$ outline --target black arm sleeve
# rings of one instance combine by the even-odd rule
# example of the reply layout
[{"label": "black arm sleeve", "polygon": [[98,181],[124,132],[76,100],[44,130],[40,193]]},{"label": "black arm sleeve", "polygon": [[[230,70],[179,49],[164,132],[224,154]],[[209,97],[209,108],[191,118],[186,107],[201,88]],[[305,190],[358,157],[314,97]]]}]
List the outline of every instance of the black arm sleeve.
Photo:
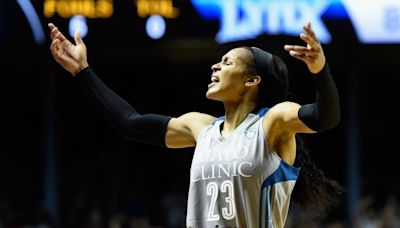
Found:
[{"label": "black arm sleeve", "polygon": [[338,125],[340,121],[340,110],[339,97],[337,89],[333,79],[331,75],[329,67],[327,63],[326,63],[323,69],[318,73],[314,75],[317,89],[316,103],[303,105],[299,110],[298,115],[301,120],[310,128],[315,131],[320,132],[334,127]]},{"label": "black arm sleeve", "polygon": [[112,126],[124,136],[129,139],[135,141],[142,142],[165,147],[165,135],[168,123],[171,118],[172,117],[154,114],[146,114],[142,115],[138,113],[136,109],[129,104],[104,84],[100,78],[95,73],[92,68],[88,67],[77,74],[74,78],[82,89],[86,96],[93,105]]}]

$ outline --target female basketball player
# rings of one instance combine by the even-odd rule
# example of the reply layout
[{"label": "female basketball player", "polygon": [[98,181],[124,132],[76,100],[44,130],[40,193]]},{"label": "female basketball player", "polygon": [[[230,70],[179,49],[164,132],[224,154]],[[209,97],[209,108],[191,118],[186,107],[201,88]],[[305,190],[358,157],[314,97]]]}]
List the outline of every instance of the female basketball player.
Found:
[{"label": "female basketball player", "polygon": [[319,209],[322,213],[330,208],[341,191],[341,187],[334,181],[327,178],[310,160],[307,152],[296,147],[296,133],[317,133],[334,127],[340,122],[340,114],[338,93],[326,62],[322,47],[308,22],[300,36],[307,46],[285,45],[284,49],[292,56],[300,60],[304,61],[316,82],[317,92],[316,103],[303,105],[285,100],[288,89],[288,74],[286,66],[280,58],[256,47],[242,47],[234,48],[224,55],[220,61],[211,67],[212,73],[206,95],[209,99],[221,101],[225,109],[225,116],[218,118],[202,113],[194,112],[188,113],[176,118],[153,114],[139,114],[135,109],[106,86],[97,76],[87,61],[86,46],[77,32],[75,35],[75,45],[66,39],[54,24],[50,24],[52,43],[50,49],[54,58],[61,66],[72,74],[77,82],[105,118],[125,136],[137,141],[175,148],[195,147],[190,176],[190,183],[187,207],[187,227],[284,227],[291,200],[304,209]]}]

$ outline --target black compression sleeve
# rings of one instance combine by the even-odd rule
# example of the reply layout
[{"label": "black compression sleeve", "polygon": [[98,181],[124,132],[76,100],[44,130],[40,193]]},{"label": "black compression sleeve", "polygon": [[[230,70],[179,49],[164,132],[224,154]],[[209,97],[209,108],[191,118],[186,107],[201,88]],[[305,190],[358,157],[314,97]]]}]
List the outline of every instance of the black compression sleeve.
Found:
[{"label": "black compression sleeve", "polygon": [[308,127],[315,131],[319,131],[319,132],[335,127],[340,121],[340,110],[339,97],[337,89],[333,79],[331,75],[329,67],[327,63],[326,63],[323,69],[318,73],[314,75],[317,89],[316,103],[303,105],[299,110],[298,116]]},{"label": "black compression sleeve", "polygon": [[95,73],[92,68],[88,67],[80,72],[75,76],[75,80],[80,86],[88,99],[94,106],[110,124],[124,136],[129,139],[136,141],[148,143],[160,146],[165,146],[165,135],[168,123],[171,118],[172,117],[154,114],[139,114],[138,111],[104,84],[100,78]]}]

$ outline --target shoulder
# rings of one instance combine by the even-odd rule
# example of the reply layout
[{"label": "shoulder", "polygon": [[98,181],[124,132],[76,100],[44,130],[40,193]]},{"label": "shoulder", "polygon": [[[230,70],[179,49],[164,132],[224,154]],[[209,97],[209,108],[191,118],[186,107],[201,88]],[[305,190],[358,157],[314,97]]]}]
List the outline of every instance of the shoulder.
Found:
[{"label": "shoulder", "polygon": [[298,132],[305,132],[304,128],[302,123],[298,117],[298,113],[301,106],[298,103],[287,101],[277,104],[271,108],[266,114],[263,121],[263,126],[265,131],[268,135],[278,137],[278,138],[284,134],[290,135],[294,134]]},{"label": "shoulder", "polygon": [[273,130],[274,134],[278,136],[283,134],[292,137],[293,134],[300,133],[316,133],[307,127],[300,119],[298,114],[301,107],[301,105],[294,102],[287,101],[278,104],[271,108],[264,119],[263,124],[264,128],[267,132]]},{"label": "shoulder", "polygon": [[188,112],[176,118],[172,118],[176,121],[181,121],[187,123],[187,125],[196,124],[203,124],[208,125],[215,121],[216,119],[217,118],[211,115],[199,112]]},{"label": "shoulder", "polygon": [[170,148],[181,148],[185,147],[194,146],[201,131],[206,127],[212,123],[216,118],[210,115],[204,113],[196,112],[190,112],[177,117],[173,118],[169,121],[166,136],[166,145]]},{"label": "shoulder", "polygon": [[298,112],[301,106],[297,103],[289,101],[285,101],[274,106],[267,112],[266,117],[267,118],[273,121],[289,122],[291,120],[298,117]]},{"label": "shoulder", "polygon": [[202,129],[211,124],[216,120],[216,117],[212,116],[211,115],[199,112],[190,112],[182,115],[176,118],[172,118],[169,125],[171,128],[180,129],[186,129],[191,132],[196,136],[197,136]]}]

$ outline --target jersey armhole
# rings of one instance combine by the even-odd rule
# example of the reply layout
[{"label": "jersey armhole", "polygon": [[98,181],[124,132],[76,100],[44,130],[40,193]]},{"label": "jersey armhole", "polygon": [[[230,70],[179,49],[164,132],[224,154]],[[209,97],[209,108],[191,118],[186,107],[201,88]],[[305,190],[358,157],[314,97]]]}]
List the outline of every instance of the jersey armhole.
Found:
[{"label": "jersey armhole", "polygon": [[204,136],[205,132],[211,129],[218,121],[223,120],[224,120],[225,116],[222,116],[220,117],[215,120],[210,124],[202,129],[199,134],[196,140],[196,144],[204,138]]}]

